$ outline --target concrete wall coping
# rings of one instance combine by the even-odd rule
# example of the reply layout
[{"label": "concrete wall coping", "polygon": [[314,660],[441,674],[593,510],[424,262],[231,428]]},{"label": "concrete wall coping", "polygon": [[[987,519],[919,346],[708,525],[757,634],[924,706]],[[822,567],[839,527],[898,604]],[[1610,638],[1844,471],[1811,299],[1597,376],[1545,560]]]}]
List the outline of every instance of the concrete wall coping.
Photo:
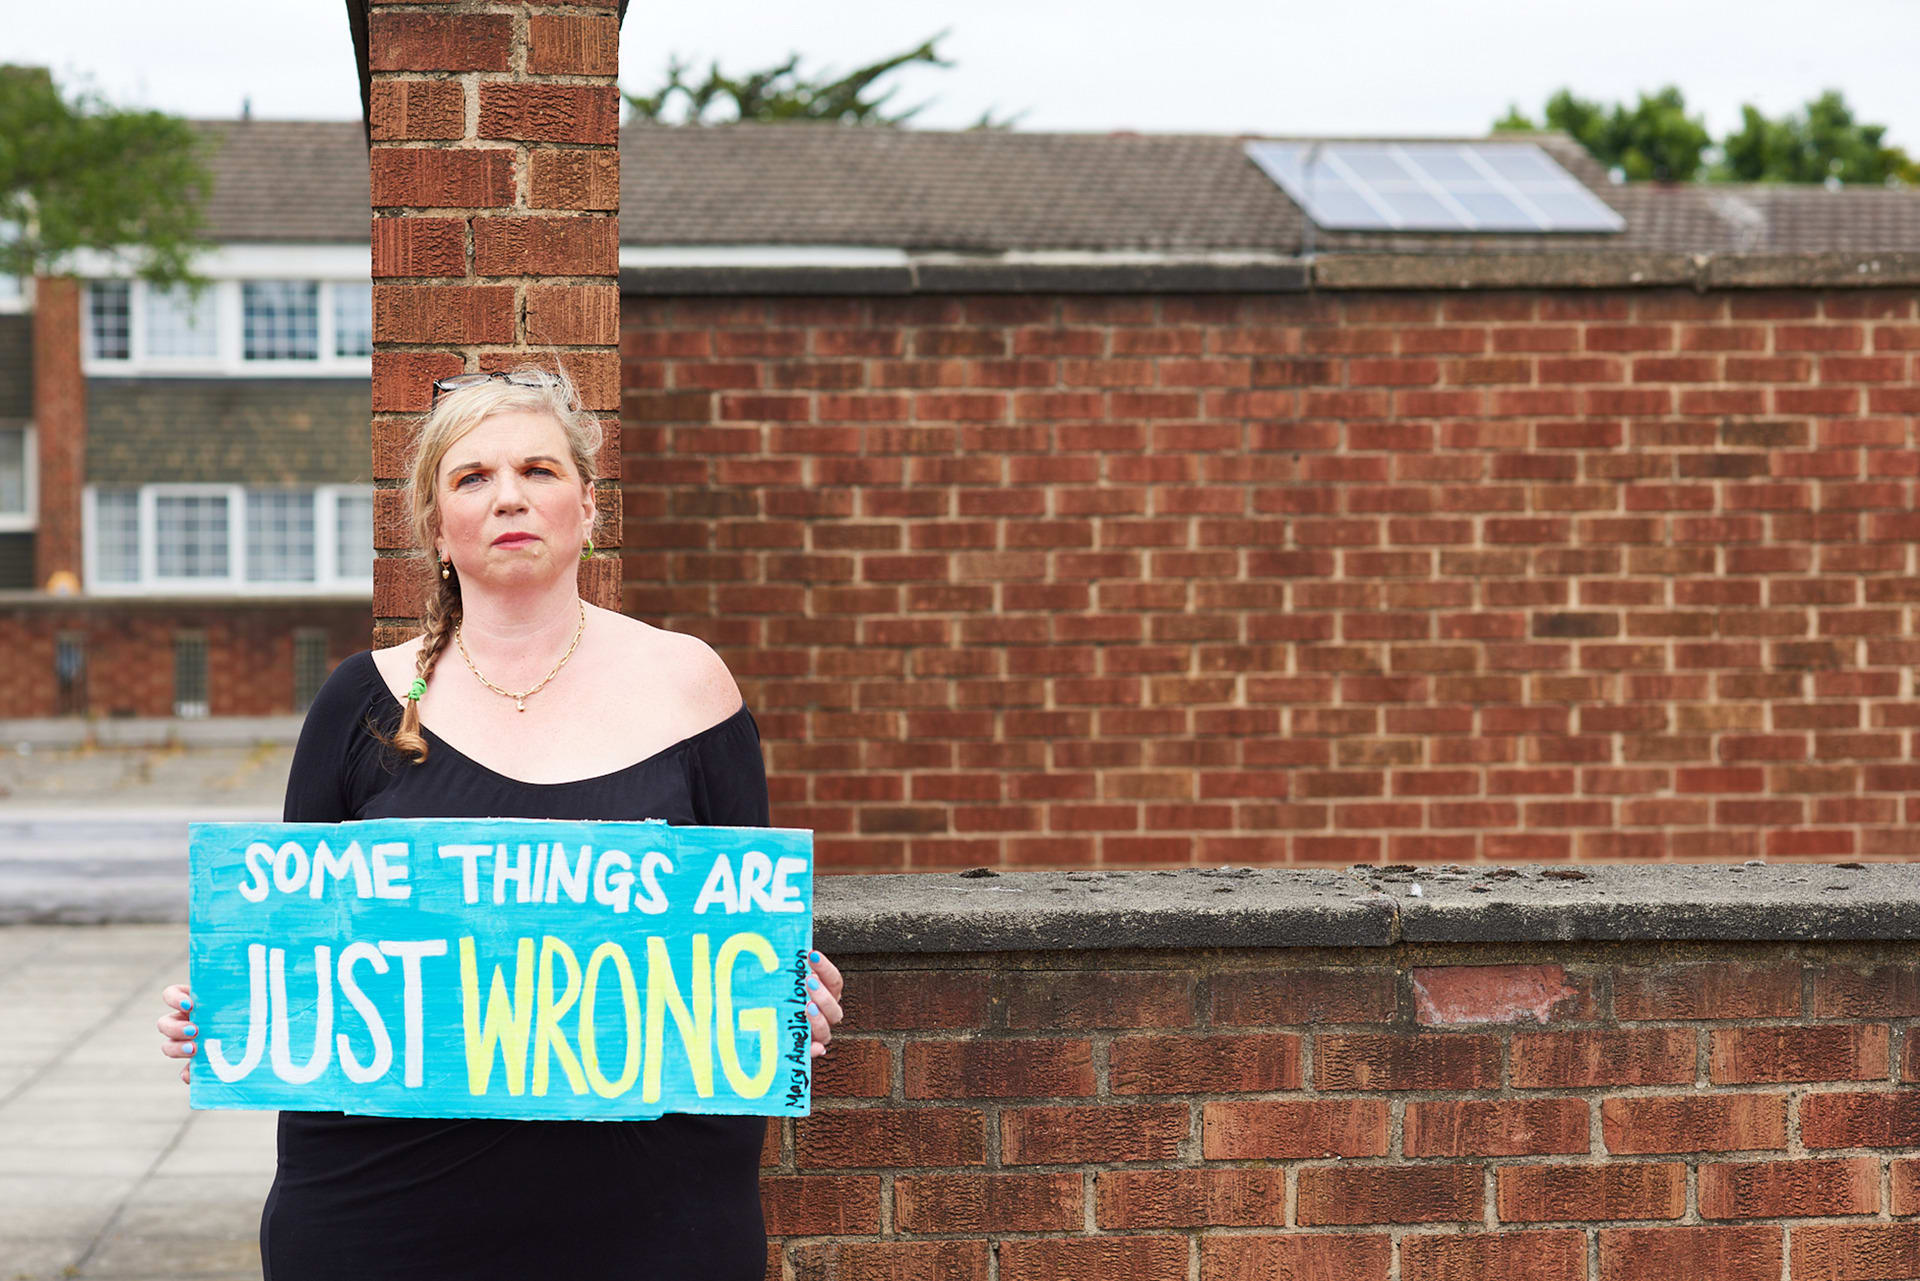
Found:
[{"label": "concrete wall coping", "polygon": [[982,868],[952,874],[819,875],[815,883],[816,945],[834,954],[890,954],[1072,950],[1303,947],[1383,947],[1401,943],[1508,943],[1711,940],[1760,942],[1920,939],[1920,863],[1762,863],[1739,864],[1431,866],[1358,866],[1348,869],[1258,869],[1249,867],[996,873]]},{"label": "concrete wall coping", "polygon": [[1336,253],[1300,258],[1273,256],[1239,260],[1169,257],[1160,260],[1042,262],[928,254],[897,264],[845,266],[670,266],[622,268],[619,283],[623,293],[648,296],[753,295],[899,295],[973,293],[1293,293],[1320,290],[1405,290],[1690,288],[1700,292],[1730,289],[1892,287],[1920,286],[1920,252],[1719,253],[1562,251],[1506,254]]},{"label": "concrete wall coping", "polygon": [[0,720],[0,750],[15,749],[22,743],[34,748],[71,748],[85,746],[126,748],[179,746],[194,747],[248,747],[263,743],[288,744],[296,743],[305,717],[290,714],[252,717],[232,716],[197,718],[126,718],[98,717],[20,718]]}]

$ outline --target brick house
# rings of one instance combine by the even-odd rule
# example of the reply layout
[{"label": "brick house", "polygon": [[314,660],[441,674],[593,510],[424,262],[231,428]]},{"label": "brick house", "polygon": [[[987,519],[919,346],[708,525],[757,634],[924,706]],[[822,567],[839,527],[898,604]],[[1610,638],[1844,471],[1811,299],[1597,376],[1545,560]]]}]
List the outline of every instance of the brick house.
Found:
[{"label": "brick house", "polygon": [[[5,407],[22,511],[0,519],[0,631],[14,659],[0,685],[0,715],[183,716],[285,712],[301,708],[336,660],[365,643],[371,582],[371,482],[367,443],[371,316],[366,234],[367,173],[359,125],[241,121],[199,122],[212,147],[208,233],[215,247],[196,267],[212,284],[198,296],[132,279],[99,254],[75,264],[81,285],[67,307],[35,306],[31,288],[20,291],[18,314],[0,317],[0,391]],[[59,297],[73,291],[57,280],[42,287]]]},{"label": "brick house", "polygon": [[[721,648],[766,727],[779,821],[814,828],[823,868],[1410,859],[1906,856],[1903,807],[1920,797],[1910,705],[1920,193],[1889,190],[1619,185],[1564,137],[1531,139],[1618,222],[1592,231],[1352,231],[1319,226],[1235,137],[900,131],[741,125],[625,128],[619,138],[624,608]],[[13,715],[57,707],[61,629],[136,639],[148,661],[115,661],[115,696],[148,712],[184,703],[165,661],[169,629],[234,636],[212,651],[212,714],[296,707],[294,625],[331,661],[366,643],[366,598],[111,594],[90,575],[80,596],[9,595],[1,616],[21,655],[6,704]],[[86,358],[88,488],[181,485],[364,485],[320,415],[357,386],[356,449],[366,449],[366,375],[248,383],[276,405],[307,405],[264,452],[233,369],[222,370],[223,401],[170,410],[130,323],[127,374]],[[217,227],[299,229],[283,246],[348,246],[366,264],[366,141],[357,125],[224,123],[223,131],[274,130],[304,161],[223,172]],[[218,417],[223,443],[134,458],[130,421]],[[242,343],[246,284],[232,281],[226,306]]]}]

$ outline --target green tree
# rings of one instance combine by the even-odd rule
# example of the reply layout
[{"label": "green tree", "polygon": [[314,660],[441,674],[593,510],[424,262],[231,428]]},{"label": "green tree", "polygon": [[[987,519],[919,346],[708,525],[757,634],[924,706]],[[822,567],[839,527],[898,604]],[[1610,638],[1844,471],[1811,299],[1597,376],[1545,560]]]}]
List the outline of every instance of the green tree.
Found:
[{"label": "green tree", "polygon": [[1833,179],[1844,183],[1920,183],[1920,167],[1902,149],[1884,144],[1885,126],[1859,123],[1839,90],[1829,90],[1797,112],[1772,121],[1752,105],[1742,106],[1742,127],[1725,138],[1722,158],[1711,175],[1721,181],[1811,183]]},{"label": "green tree", "polygon": [[[836,77],[826,71],[815,77],[799,72],[799,53],[773,67],[736,77],[723,74],[716,63],[711,64],[704,80],[696,84],[685,78],[691,66],[676,55],[669,58],[666,79],[652,94],[622,93],[637,119],[666,123],[668,110],[676,100],[684,100],[683,124],[715,123],[707,117],[710,109],[730,101],[734,114],[719,119],[770,122],[817,121],[894,126],[904,123],[931,104],[925,103],[889,114],[885,108],[898,86],[872,97],[878,81],[901,68],[918,62],[945,68],[956,65],[939,57],[935,45],[949,33],[944,30],[918,46]],[[971,128],[1008,128],[1014,121],[992,121],[990,109]]]},{"label": "green tree", "polygon": [[[1622,169],[1629,180],[1689,181],[1700,174],[1711,138],[1701,118],[1687,115],[1683,94],[1671,84],[1650,95],[1643,92],[1632,111],[1617,103],[1609,112],[1603,104],[1578,98],[1567,88],[1552,95],[1545,107],[1545,128],[1565,131],[1605,165]],[[1515,105],[1494,127],[1495,132],[1534,131],[1540,128]]]},{"label": "green tree", "polygon": [[45,68],[0,65],[0,272],[24,276],[62,273],[75,250],[94,250],[128,254],[138,275],[157,283],[201,283],[191,270],[193,255],[203,248],[201,206],[213,181],[201,158],[202,141],[184,121],[158,112],[119,110],[89,91],[65,99]]}]

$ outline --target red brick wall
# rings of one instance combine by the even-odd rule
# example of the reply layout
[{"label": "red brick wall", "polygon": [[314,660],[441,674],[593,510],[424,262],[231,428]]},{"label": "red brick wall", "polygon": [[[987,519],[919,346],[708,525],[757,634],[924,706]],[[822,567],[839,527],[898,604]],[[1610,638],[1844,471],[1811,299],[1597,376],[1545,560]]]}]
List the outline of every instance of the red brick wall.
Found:
[{"label": "red brick wall", "polygon": [[373,314],[373,469],[376,487],[376,560],[374,645],[392,645],[414,635],[419,596],[408,517],[399,490],[414,427],[431,403],[433,379],[457,372],[498,370],[557,359],[575,380],[584,410],[601,413],[608,441],[599,465],[597,553],[579,567],[582,596],[606,608],[620,607],[618,386],[618,17],[614,0],[538,0],[437,0],[430,7],[381,3],[369,18]]},{"label": "red brick wall", "polygon": [[185,602],[131,602],[93,598],[55,605],[29,601],[0,606],[0,636],[5,636],[9,657],[0,667],[0,719],[46,717],[58,714],[54,659],[59,635],[82,636],[86,655],[86,710],[92,716],[172,717],[174,688],[173,647],[176,633],[193,630],[207,637],[210,716],[288,715],[294,712],[293,634],[299,629],[326,629],[330,665],[367,646],[370,617],[366,603],[321,602],[310,605],[226,605]]},{"label": "red brick wall", "polygon": [[85,383],[81,368],[80,287],[75,277],[37,277],[33,316],[33,408],[38,466],[38,511],[34,547],[34,587],[45,590],[56,575],[70,575],[69,590],[77,590],[83,579],[81,511],[86,435]]},{"label": "red brick wall", "polygon": [[766,732],[776,823],[814,828],[822,869],[1345,862],[1905,858],[1920,849],[1914,625],[1919,322],[1914,291],[1718,292],[1669,290],[1212,296],[624,299],[626,606],[638,615],[705,637],[724,652]]},{"label": "red brick wall", "polygon": [[1901,942],[1872,948],[1676,945],[1654,958],[1642,945],[1297,952],[846,957],[848,1016],[816,1074],[814,1115],[771,1125],[762,1169],[772,1280],[985,1279],[1046,1277],[1069,1281],[1259,1281],[1310,1278],[1397,1281],[1631,1281],[1654,1276],[1753,1281],[1908,1277],[1920,1256],[1920,1113],[1913,1107],[1920,1076],[1920,952]]}]

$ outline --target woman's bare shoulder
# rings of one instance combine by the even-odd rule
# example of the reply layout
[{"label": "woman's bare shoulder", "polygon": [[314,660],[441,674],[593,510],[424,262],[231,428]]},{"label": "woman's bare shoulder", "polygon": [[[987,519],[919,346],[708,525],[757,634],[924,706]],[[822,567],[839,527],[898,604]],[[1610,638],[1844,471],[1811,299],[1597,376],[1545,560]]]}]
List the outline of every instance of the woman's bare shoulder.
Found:
[{"label": "woman's bare shoulder", "polygon": [[740,705],[743,699],[727,665],[705,640],[689,633],[674,632],[622,614],[606,611],[611,625],[610,630],[624,662],[635,664],[632,670],[668,673],[693,719],[704,725],[729,717]]}]

